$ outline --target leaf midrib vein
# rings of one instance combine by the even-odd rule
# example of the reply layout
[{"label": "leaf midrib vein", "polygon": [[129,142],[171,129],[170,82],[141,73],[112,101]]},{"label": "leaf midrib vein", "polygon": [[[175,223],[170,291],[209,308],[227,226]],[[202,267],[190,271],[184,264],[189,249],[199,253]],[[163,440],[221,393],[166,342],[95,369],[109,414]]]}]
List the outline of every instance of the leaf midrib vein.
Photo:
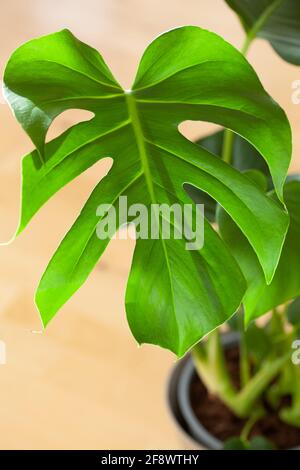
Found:
[{"label": "leaf midrib vein", "polygon": [[[142,126],[140,120],[135,99],[131,91],[125,92],[125,95],[129,117],[131,121],[141,161],[143,173],[145,177],[146,183],[150,198],[152,204],[157,204],[152,179],[146,148],[146,140],[143,134]],[[177,338],[178,342],[177,346],[179,346],[179,334],[180,330],[177,319],[175,305],[175,299],[172,275],[171,274],[171,269],[166,245],[164,239],[160,236],[166,262],[167,269],[169,278],[171,295],[173,308],[173,314],[177,330]],[[161,230],[159,226],[160,234],[161,236]]]}]

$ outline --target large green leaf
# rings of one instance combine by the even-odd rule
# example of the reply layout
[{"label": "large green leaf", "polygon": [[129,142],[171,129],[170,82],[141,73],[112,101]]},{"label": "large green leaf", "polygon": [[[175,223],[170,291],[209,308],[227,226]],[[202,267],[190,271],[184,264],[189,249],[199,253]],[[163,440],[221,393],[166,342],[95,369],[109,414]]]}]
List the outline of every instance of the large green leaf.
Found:
[{"label": "large green leaf", "polygon": [[268,19],[258,33],[259,36],[268,40],[279,55],[285,60],[296,65],[300,65],[300,13],[299,0],[271,0],[226,0],[227,4],[238,14],[246,31],[249,31],[268,8],[274,4],[276,7]]},{"label": "large green leaf", "polygon": [[[163,34],[148,47],[141,60],[132,90],[123,91],[111,74],[100,55],[93,49],[79,41],[67,30],[31,41],[20,47],[10,58],[4,77],[7,97],[17,118],[38,149],[23,159],[22,211],[18,234],[22,231],[32,217],[47,200],[63,186],[101,158],[111,156],[114,162],[111,171],[96,187],[75,223],[62,242],[44,273],[36,295],[36,301],[45,325],[76,290],[82,285],[103,252],[108,242],[97,238],[96,227],[102,217],[95,215],[99,203],[110,203],[117,208],[120,195],[127,195],[129,204],[142,202],[147,206],[153,203],[188,203],[190,199],[184,189],[185,182],[200,188],[221,204],[241,229],[255,250],[268,282],[273,278],[288,225],[288,216],[281,207],[256,187],[251,180],[207,151],[185,139],[178,131],[178,125],[185,120],[203,120],[217,123],[243,136],[262,154],[270,169],[278,196],[282,200],[282,188],[289,164],[291,151],[290,127],[284,113],[265,92],[252,68],[241,54],[216,35],[196,27],[183,27]],[[245,281],[234,259],[215,231],[205,222],[205,246],[199,251],[187,251],[184,247],[185,240],[137,240],[126,296],[126,311],[131,328],[138,342],[149,342],[166,347],[180,355],[207,333],[230,317],[239,306],[245,290]],[[47,130],[56,116],[70,108],[86,109],[94,113],[94,118],[87,122],[77,124],[49,143],[43,144]]]},{"label": "large green leaf", "polygon": [[[292,299],[300,294],[300,272],[299,268],[300,262],[299,242],[300,236],[300,181],[296,175],[294,178],[290,177],[287,181],[284,188],[285,201],[290,215],[290,224],[276,273],[270,285],[266,284],[264,276],[253,250],[242,233],[223,210],[218,210],[218,220],[221,234],[224,239],[230,246],[231,250],[234,254],[248,282],[248,288],[244,300],[246,323],[260,316],[275,307]],[[278,229],[275,224],[274,230]]]}]

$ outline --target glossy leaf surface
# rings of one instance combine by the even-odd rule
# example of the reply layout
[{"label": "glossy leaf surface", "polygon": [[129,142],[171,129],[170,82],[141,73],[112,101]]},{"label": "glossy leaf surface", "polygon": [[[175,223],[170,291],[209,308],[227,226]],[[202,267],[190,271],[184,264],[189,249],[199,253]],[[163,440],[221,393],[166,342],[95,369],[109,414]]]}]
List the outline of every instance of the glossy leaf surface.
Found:
[{"label": "glossy leaf surface", "polygon": [[[168,32],[157,38],[146,50],[141,60],[132,90],[124,91],[114,78],[98,52],[81,42],[66,30],[28,42],[17,50],[9,60],[4,77],[6,96],[17,118],[38,149],[23,159],[22,211],[18,234],[22,231],[37,211],[61,188],[101,158],[111,157],[114,163],[108,175],[97,185],[80,214],[49,263],[37,290],[36,301],[45,325],[86,279],[105,249],[109,240],[98,240],[96,227],[101,219],[95,212],[100,203],[110,204],[118,209],[119,196],[128,196],[128,204],[183,204],[191,202],[184,189],[185,183],[199,187],[222,205],[253,246],[268,282],[273,278],[288,225],[288,217],[281,206],[266,195],[250,179],[209,152],[184,138],[178,131],[178,125],[185,120],[203,120],[217,123],[241,135],[259,151],[269,167],[278,196],[282,201],[282,188],[290,161],[291,145],[290,129],[285,114],[266,93],[252,68],[240,53],[216,35],[196,27],[183,27]],[[239,305],[245,290],[245,281],[237,264],[218,234],[205,221],[205,245],[200,251],[185,250],[185,240],[137,240],[126,296],[126,308],[129,324],[138,342],[148,342],[166,347],[180,356],[197,341],[232,315]],[[90,121],[77,124],[52,141],[45,144],[45,137],[52,122],[63,111],[74,108],[84,109],[95,113]]]}]

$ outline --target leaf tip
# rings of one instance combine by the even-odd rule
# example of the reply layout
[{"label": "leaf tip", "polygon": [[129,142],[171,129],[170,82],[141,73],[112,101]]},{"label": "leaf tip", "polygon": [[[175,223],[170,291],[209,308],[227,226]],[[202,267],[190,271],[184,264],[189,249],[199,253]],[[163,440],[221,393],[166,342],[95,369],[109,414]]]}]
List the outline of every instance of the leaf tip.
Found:
[{"label": "leaf tip", "polygon": [[40,319],[44,330],[46,328],[50,321],[53,316],[43,301],[41,297],[41,294],[38,288],[37,290],[34,297],[34,299],[35,305],[39,314]]}]

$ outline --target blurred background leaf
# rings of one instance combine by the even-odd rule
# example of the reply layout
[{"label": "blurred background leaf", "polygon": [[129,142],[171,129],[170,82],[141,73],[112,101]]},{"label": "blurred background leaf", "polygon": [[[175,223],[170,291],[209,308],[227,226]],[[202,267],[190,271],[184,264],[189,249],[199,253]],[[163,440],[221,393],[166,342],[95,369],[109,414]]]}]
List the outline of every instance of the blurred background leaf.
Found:
[{"label": "blurred background leaf", "polygon": [[300,186],[299,175],[290,175],[285,184],[284,191],[285,201],[290,217],[290,224],[277,270],[271,284],[267,285],[264,279],[263,274],[253,250],[242,233],[220,206],[217,215],[221,235],[230,247],[240,266],[247,280],[248,288],[244,299],[245,315],[245,319],[246,323],[260,316],[273,308],[294,298],[300,294],[300,254],[299,250],[300,228]]},{"label": "blurred background leaf", "polygon": [[[232,161],[232,165],[237,169],[241,171],[252,169],[260,170],[263,174],[267,176],[269,187],[272,187],[272,181],[269,169],[265,161],[257,150],[247,141],[238,135],[236,134],[234,138]],[[212,222],[214,222],[216,218],[216,201],[207,194],[195,187],[190,185],[185,185],[186,190],[195,203],[204,204],[205,216]],[[196,141],[197,144],[217,156],[221,158],[224,138],[224,130],[220,130]]]},{"label": "blurred background leaf", "polygon": [[268,7],[277,2],[278,6],[258,33],[258,36],[269,41],[276,52],[286,61],[296,65],[300,65],[300,9],[299,0],[284,0],[280,1],[268,0],[225,0],[230,7],[239,15],[242,24],[247,33],[250,30]]}]

